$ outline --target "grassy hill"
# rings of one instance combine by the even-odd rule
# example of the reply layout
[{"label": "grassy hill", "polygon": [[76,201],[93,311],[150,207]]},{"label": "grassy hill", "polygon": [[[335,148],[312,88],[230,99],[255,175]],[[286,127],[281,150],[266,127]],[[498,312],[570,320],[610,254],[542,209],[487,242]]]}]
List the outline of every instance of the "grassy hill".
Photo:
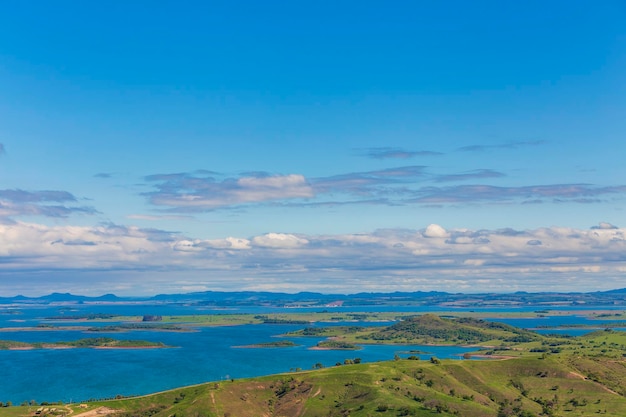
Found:
[{"label": "grassy hill", "polygon": [[425,314],[417,316],[408,317],[392,325],[380,328],[353,326],[311,327],[287,334],[291,336],[298,336],[331,337],[335,340],[340,340],[350,343],[425,344],[469,345],[503,343],[523,343],[539,340],[540,336],[536,333],[500,323],[490,322],[473,318],[445,318],[432,314]]},{"label": "grassy hill", "polygon": [[417,339],[422,343],[471,344],[483,343],[495,340],[511,342],[528,342],[537,339],[537,334],[503,324],[490,322],[471,318],[449,319],[440,317],[433,314],[425,314],[423,315],[409,318],[381,330],[359,338],[363,340],[388,340],[400,343],[414,343]]}]

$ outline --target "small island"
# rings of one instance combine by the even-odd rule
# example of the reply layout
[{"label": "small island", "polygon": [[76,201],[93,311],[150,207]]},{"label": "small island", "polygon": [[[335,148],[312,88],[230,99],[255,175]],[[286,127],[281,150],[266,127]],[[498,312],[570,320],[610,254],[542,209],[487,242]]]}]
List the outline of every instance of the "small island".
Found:
[{"label": "small island", "polygon": [[153,331],[185,332],[193,331],[192,329],[170,324],[154,324],[132,323],[124,323],[126,324],[114,325],[100,326],[88,327],[85,331],[94,333],[101,332],[123,332],[140,330]]},{"label": "small island", "polygon": [[159,348],[167,348],[168,346],[161,342],[154,342],[142,340],[120,340],[109,338],[86,338],[74,341],[62,342],[40,342],[30,343],[15,341],[0,340],[0,350],[21,350],[44,349],[58,349],[81,348],[110,349],[136,349]]},{"label": "small island", "polygon": [[280,341],[275,341],[271,342],[259,343],[250,345],[236,346],[232,346],[235,348],[280,348],[293,347],[300,346],[289,340],[282,340]]},{"label": "small island", "polygon": [[319,342],[315,347],[310,348],[313,350],[359,350],[362,348],[357,345],[351,343],[345,342],[338,340],[327,340]]}]

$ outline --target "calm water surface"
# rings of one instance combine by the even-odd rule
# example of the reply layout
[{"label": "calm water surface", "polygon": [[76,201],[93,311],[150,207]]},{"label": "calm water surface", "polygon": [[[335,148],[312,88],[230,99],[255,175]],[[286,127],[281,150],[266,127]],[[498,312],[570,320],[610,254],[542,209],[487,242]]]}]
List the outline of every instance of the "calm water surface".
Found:
[{"label": "calm water surface", "polygon": [[[203,328],[196,332],[158,332],[144,331],[120,333],[100,333],[96,335],[121,339],[138,339],[162,342],[176,348],[133,350],[64,349],[49,350],[0,351],[0,401],[18,403],[31,400],[72,402],[126,395],[140,395],[197,383],[288,372],[297,368],[310,369],[316,362],[328,366],[358,357],[367,362],[390,360],[397,354],[403,357],[410,356],[409,350],[428,352],[420,355],[424,360],[434,356],[441,358],[460,358],[463,353],[474,349],[458,347],[410,346],[364,346],[360,351],[322,351],[310,350],[321,338],[289,338],[301,346],[278,349],[244,349],[236,346],[275,341],[278,335],[300,329],[303,325],[245,325]],[[107,313],[119,315],[159,315],[229,313],[251,313],[258,314],[276,312],[284,313],[286,309],[253,307],[229,310],[166,305],[148,306],[123,306],[90,305],[78,307],[73,311],[56,307],[19,308],[21,314],[0,314],[0,327],[36,326],[44,318],[61,314],[74,315],[89,313]],[[0,332],[0,340],[15,340],[27,342],[49,342],[68,341],[95,336],[89,332],[56,330],[27,332],[13,331]],[[537,319],[497,319],[503,322],[527,328],[545,325],[584,323],[586,319],[582,317],[550,317]],[[335,308],[331,311],[395,311],[404,312],[449,311],[449,308],[415,307],[389,307],[374,306]],[[306,308],[287,311],[319,311],[324,310]],[[361,323],[365,325],[385,325],[389,323]],[[583,329],[567,329],[573,335]],[[84,323],[87,328],[94,324]],[[555,333],[546,329],[541,332]],[[12,310],[4,308],[5,313]]]}]

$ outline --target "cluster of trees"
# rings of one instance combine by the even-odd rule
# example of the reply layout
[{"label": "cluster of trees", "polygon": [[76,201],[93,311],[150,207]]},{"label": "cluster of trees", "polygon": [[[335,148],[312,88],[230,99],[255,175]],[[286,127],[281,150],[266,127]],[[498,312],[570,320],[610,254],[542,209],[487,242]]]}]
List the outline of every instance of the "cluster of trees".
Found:
[{"label": "cluster of trees", "polygon": [[[344,365],[361,364],[361,358],[357,358],[359,357],[352,359],[345,359],[343,362],[343,366]],[[341,366],[342,364],[341,362],[338,362],[334,365],[337,366]]]},{"label": "cluster of trees", "polygon": [[285,319],[275,318],[271,318],[267,316],[263,315],[258,315],[254,316],[255,319],[260,320],[265,324],[295,324],[299,325],[304,324],[309,324],[309,321],[303,320]]},{"label": "cluster of trees", "polygon": [[[20,406],[34,406],[41,405],[39,406],[59,405],[63,405],[63,401],[55,402],[49,402],[45,401],[38,404],[34,399],[29,401],[24,401],[20,403]],[[2,402],[0,400],[0,407],[12,407],[13,405],[12,401]]]}]

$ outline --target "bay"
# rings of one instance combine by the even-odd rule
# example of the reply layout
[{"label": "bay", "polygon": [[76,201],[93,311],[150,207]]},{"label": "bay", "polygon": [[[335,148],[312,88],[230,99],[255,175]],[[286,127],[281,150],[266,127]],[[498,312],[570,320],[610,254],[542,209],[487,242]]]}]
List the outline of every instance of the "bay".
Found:
[{"label": "bay", "polygon": [[[420,358],[426,360],[431,357],[460,359],[464,353],[476,349],[462,347],[365,345],[359,351],[310,350],[321,338],[287,338],[300,346],[285,348],[237,348],[241,346],[276,341],[278,335],[300,329],[303,325],[283,324],[248,325],[199,328],[197,332],[163,332],[143,331],[119,333],[98,332],[97,336],[125,339],[139,339],[165,343],[173,348],[159,349],[71,349],[0,351],[0,401],[18,404],[24,401],[73,402],[133,395],[142,395],[193,384],[289,372],[297,369],[308,370],[318,363],[328,367],[348,359],[361,358],[363,362],[390,360],[396,355],[407,358],[412,350],[421,351]],[[0,327],[36,326],[49,316],[97,313],[121,315],[162,315],[244,313],[256,314],[321,311],[325,308],[282,308],[248,307],[224,310],[182,305],[74,305],[69,306],[55,306],[5,307],[0,315]],[[75,340],[95,336],[91,332],[60,330],[49,331],[0,331],[0,339],[30,342],[54,342]],[[451,309],[426,306],[352,306],[332,308],[332,311],[368,312],[389,311],[412,313],[446,311]],[[496,319],[503,322],[526,328],[547,325],[582,323],[587,321],[586,317],[568,316],[526,319]],[[487,311],[530,311],[525,309],[502,308]],[[387,325],[390,323],[357,323],[361,325]],[[89,327],[94,323],[70,323]],[[317,323],[316,326],[336,325],[341,323],[328,324]],[[456,309],[462,312],[479,309]],[[573,333],[580,333],[580,329],[571,329]],[[356,325],[352,322],[343,324]]]}]

